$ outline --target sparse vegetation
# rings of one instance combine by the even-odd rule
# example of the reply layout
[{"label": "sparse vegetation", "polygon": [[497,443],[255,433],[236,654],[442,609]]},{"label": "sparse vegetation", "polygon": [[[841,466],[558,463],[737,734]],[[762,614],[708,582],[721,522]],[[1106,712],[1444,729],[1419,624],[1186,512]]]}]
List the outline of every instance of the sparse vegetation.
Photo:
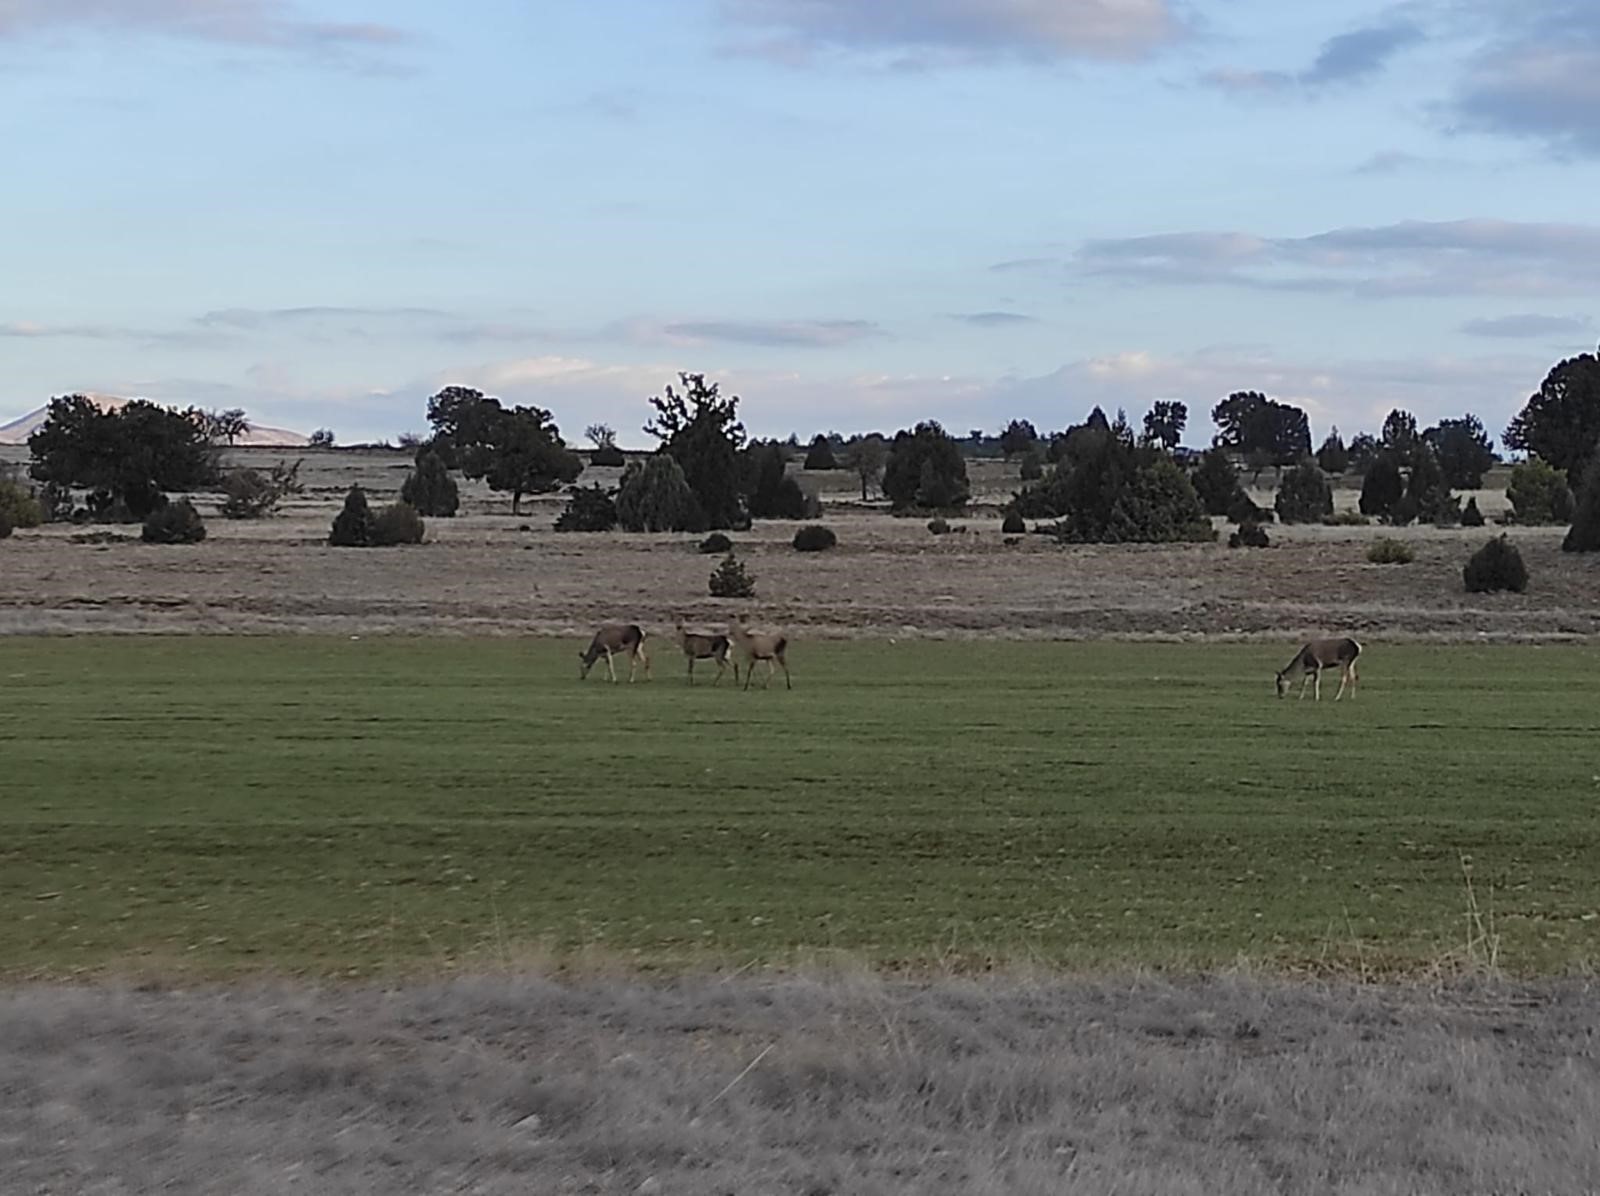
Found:
[{"label": "sparse vegetation", "polygon": [[1375,564],[1409,564],[1415,559],[1415,552],[1407,542],[1392,537],[1380,536],[1369,545],[1366,552],[1366,557],[1369,562]]},{"label": "sparse vegetation", "polygon": [[731,550],[711,575],[709,581],[710,596],[718,598],[748,598],[753,596],[755,591],[755,577],[749,573]]},{"label": "sparse vegetation", "polygon": [[142,542],[156,544],[193,544],[201,542],[206,538],[206,528],[199,513],[186,497],[162,505],[148,515],[144,521],[141,536]]},{"label": "sparse vegetation", "polygon": [[1520,593],[1526,590],[1530,578],[1519,551],[1503,535],[1491,539],[1469,559],[1462,572],[1466,591],[1474,593],[1508,591]]},{"label": "sparse vegetation", "polygon": [[1333,526],[1370,526],[1370,519],[1358,511],[1345,510],[1343,511],[1336,511],[1333,515],[1324,517],[1321,521],[1324,525]]},{"label": "sparse vegetation", "polygon": [[830,550],[837,545],[837,537],[833,529],[820,525],[809,525],[798,530],[793,537],[792,545],[795,550],[803,552],[816,552]]}]

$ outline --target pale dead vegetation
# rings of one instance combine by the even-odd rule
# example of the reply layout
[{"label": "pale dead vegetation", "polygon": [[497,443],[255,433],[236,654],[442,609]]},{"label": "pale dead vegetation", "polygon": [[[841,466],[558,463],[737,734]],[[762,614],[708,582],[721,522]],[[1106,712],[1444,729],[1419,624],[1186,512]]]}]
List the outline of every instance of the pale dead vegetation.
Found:
[{"label": "pale dead vegetation", "polygon": [[280,987],[193,991],[31,987],[0,993],[0,1190],[47,1193],[223,1192],[728,1193],[1347,1193],[1580,1192],[1600,1186],[1600,1066],[1592,1031],[1593,990],[1574,981],[1533,988],[1481,982],[1431,991],[1286,983],[1242,975],[1173,983],[1151,978],[891,981],[848,972],[816,977],[635,980],[489,976],[392,991]]},{"label": "pale dead vegetation", "polygon": [[[740,558],[758,575],[760,618],[801,639],[912,635],[930,638],[1291,638],[1336,627],[1362,638],[1552,640],[1600,635],[1600,562],[1559,551],[1562,529],[1528,528],[1511,532],[1534,578],[1527,593],[1475,597],[1462,592],[1460,565],[1487,533],[1460,529],[1297,526],[1273,528],[1273,548],[1244,554],[1215,545],[1059,547],[1051,537],[1028,535],[1007,546],[994,504],[955,522],[970,534],[930,537],[921,519],[899,519],[856,503],[850,477],[799,475],[804,486],[822,488],[841,545],[825,555],[796,555],[789,544],[797,524],[767,521],[733,537]],[[278,517],[257,521],[211,520],[207,542],[192,552],[161,552],[139,543],[74,544],[71,526],[18,531],[7,543],[0,567],[0,633],[105,632],[530,634],[585,635],[621,611],[662,635],[678,619],[721,628],[740,603],[710,599],[697,536],[554,533],[559,495],[534,500],[525,516],[510,517],[508,499],[465,483],[460,517],[428,520],[427,544],[406,553],[346,553],[325,546],[329,524],[351,482],[359,481],[377,506],[395,497],[410,465],[409,456],[390,454],[307,454],[304,493],[289,500]],[[1370,565],[1364,552],[1375,535],[1405,538],[1417,556],[1404,570]],[[993,504],[1006,500],[1018,480],[995,462],[973,468],[978,499]],[[241,463],[265,468],[275,457],[258,451],[238,454]],[[615,470],[595,469],[584,480],[614,481]],[[1479,504],[1489,514],[1504,503],[1485,494]],[[1337,490],[1340,506],[1353,504],[1354,490]]]}]

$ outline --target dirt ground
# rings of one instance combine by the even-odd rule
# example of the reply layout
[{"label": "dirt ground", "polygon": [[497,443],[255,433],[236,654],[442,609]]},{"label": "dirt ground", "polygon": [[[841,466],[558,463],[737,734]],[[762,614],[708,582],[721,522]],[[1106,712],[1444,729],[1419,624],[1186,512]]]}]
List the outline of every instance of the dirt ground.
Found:
[{"label": "dirt ground", "polygon": [[1483,982],[1441,991],[1297,984],[1234,976],[1178,982],[1136,977],[897,981],[851,973],[808,978],[708,977],[653,984],[622,978],[555,981],[532,975],[472,978],[391,990],[272,987],[182,991],[99,988],[0,990],[0,1180],[8,1193],[597,1193],[718,1194],[1126,1193],[1578,1193],[1600,1186],[1600,1077],[1592,1028],[1593,991],[1577,981],[1527,989]]},{"label": "dirt ground", "polygon": [[[583,634],[601,620],[625,619],[663,630],[677,617],[718,628],[735,609],[799,634],[823,637],[1250,638],[1341,632],[1391,639],[1557,639],[1600,635],[1600,561],[1559,552],[1560,529],[1511,529],[1533,578],[1525,595],[1468,595],[1461,585],[1460,567],[1486,531],[1360,527],[1275,527],[1267,550],[1230,550],[1222,543],[1199,546],[1059,546],[1048,536],[1002,537],[997,507],[1018,484],[1013,469],[985,461],[973,469],[978,508],[950,535],[933,537],[921,520],[897,519],[861,502],[853,478],[843,473],[801,476],[825,501],[823,520],[837,531],[840,545],[828,554],[797,554],[789,546],[796,524],[764,522],[732,538],[758,585],[750,602],[713,600],[706,581],[717,560],[696,551],[697,537],[676,535],[561,535],[550,529],[561,498],[546,495],[512,517],[507,499],[469,482],[460,517],[429,520],[425,544],[398,550],[329,549],[324,537],[346,487],[359,480],[377,502],[395,495],[410,463],[403,453],[308,453],[302,475],[308,490],[276,518],[249,523],[209,517],[207,542],[188,549],[138,544],[137,529],[53,526],[19,532],[0,546],[0,634],[87,632]],[[1365,548],[1380,533],[1412,543],[1417,559],[1406,567],[1367,564]],[[1480,492],[1479,505],[1491,518],[1505,506],[1503,490]],[[237,453],[240,463],[267,464],[279,454],[256,450]],[[1353,508],[1357,492],[1343,487],[1337,505]],[[614,479],[615,470],[591,470],[584,481]],[[197,496],[203,514],[214,513],[214,497]]]}]

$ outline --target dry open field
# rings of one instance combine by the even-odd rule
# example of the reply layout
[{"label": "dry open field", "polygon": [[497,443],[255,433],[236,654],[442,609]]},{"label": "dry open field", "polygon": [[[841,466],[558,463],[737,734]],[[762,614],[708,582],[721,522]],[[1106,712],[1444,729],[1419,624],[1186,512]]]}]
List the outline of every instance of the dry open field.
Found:
[{"label": "dry open field", "polygon": [[[1388,639],[1554,639],[1600,635],[1600,562],[1559,552],[1560,529],[1513,529],[1534,579],[1526,595],[1469,596],[1461,590],[1460,567],[1485,532],[1411,527],[1394,533],[1414,545],[1418,559],[1406,567],[1370,565],[1364,549],[1384,528],[1273,527],[1274,546],[1264,551],[1230,551],[1224,546],[1060,546],[1043,535],[1005,544],[995,508],[1018,484],[1010,469],[986,461],[973,469],[980,508],[959,523],[966,533],[934,538],[920,520],[898,519],[860,503],[847,474],[804,478],[829,503],[823,517],[840,535],[840,548],[817,557],[789,549],[795,524],[765,523],[733,539],[758,582],[753,612],[812,637],[1260,637],[1289,640],[1305,632],[1340,631]],[[680,613],[693,622],[725,619],[730,607],[706,596],[711,564],[688,536],[558,535],[550,529],[560,498],[547,495],[513,519],[507,499],[469,483],[461,517],[429,521],[428,542],[417,549],[360,552],[330,549],[323,542],[345,487],[358,480],[378,499],[395,494],[410,462],[402,453],[308,453],[305,493],[278,518],[252,523],[211,518],[208,542],[194,550],[151,549],[135,542],[81,543],[85,528],[50,527],[16,534],[0,554],[0,633],[123,631],[577,634],[602,619],[620,617],[659,627]],[[1479,493],[1479,505],[1491,518],[1505,507],[1502,489]],[[258,465],[278,458],[273,452],[237,453],[239,461]],[[1356,490],[1337,491],[1340,508],[1355,506]]]}]

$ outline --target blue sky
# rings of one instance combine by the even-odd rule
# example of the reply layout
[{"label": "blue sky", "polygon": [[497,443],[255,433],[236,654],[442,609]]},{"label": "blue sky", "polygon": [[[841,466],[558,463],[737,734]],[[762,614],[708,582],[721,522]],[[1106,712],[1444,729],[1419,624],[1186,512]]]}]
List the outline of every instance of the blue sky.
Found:
[{"label": "blue sky", "polygon": [[245,408],[259,422],[359,439],[424,429],[427,395],[452,382],[551,408],[570,439],[597,420],[642,446],[647,398],[685,369],[717,377],[756,434],[897,428],[930,416],[961,432],[1023,416],[1048,429],[1079,420],[1095,403],[1140,415],[1156,397],[1186,400],[1195,444],[1210,433],[1205,413],[1230,390],[1255,388],[1310,409],[1314,431],[1374,429],[1392,405],[1430,420],[1472,409],[1497,433],[1553,363],[1600,341],[1600,13],[1591,0],[1302,0],[546,0],[0,0],[0,134],[9,167],[0,215],[0,423],[73,389]]}]

